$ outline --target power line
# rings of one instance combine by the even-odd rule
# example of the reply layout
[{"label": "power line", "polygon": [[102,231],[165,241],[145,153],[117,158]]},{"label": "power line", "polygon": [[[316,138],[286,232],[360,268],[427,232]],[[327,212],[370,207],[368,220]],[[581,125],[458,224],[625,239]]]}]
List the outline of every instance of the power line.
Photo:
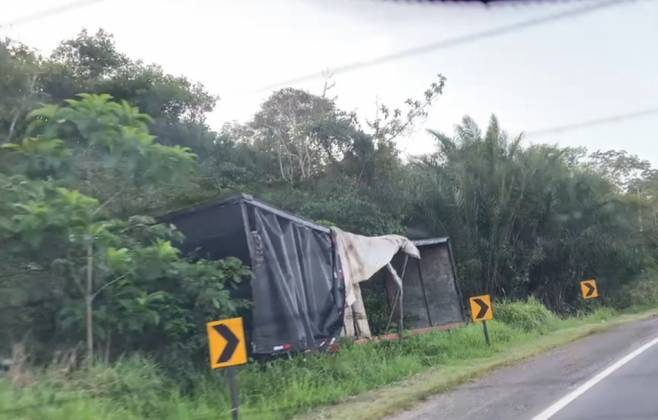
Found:
[{"label": "power line", "polygon": [[15,19],[0,23],[0,28],[28,23],[37,20],[69,11],[85,7],[95,3],[98,3],[105,0],[80,0],[56,7],[40,11],[20,17]]},{"label": "power line", "polygon": [[[449,38],[433,43],[377,57],[367,60],[350,63],[329,69],[331,74],[338,74],[378,65],[438,50],[468,44],[480,40],[510,33],[519,30],[594,12],[606,8],[624,3],[629,3],[637,0],[603,0],[593,4],[502,26],[475,33]],[[658,108],[652,108],[629,113],[621,114],[560,126],[526,132],[526,137],[534,137],[542,135],[559,133],[599,125],[632,119],[658,113]],[[0,23],[0,28],[28,23],[39,19],[82,8],[105,0],[80,0],[56,7],[26,15],[12,20]],[[255,92],[261,92],[288,85],[294,84],[325,77],[327,70],[304,75],[265,86]]]},{"label": "power line", "polygon": [[[620,4],[633,2],[636,0],[604,0],[595,3],[561,12],[535,18],[478,32],[446,39],[432,43],[412,48],[362,61],[345,64],[329,69],[329,74],[338,74],[378,65],[439,50],[467,44],[480,40],[510,33],[519,30],[594,12],[606,8]],[[300,76],[261,87],[255,92],[262,92],[307,81],[323,78],[327,74],[326,70]]]},{"label": "power line", "polygon": [[525,132],[525,137],[534,137],[571,131],[583,128],[611,123],[624,121],[625,120],[638,118],[654,114],[658,114],[658,107],[654,107],[638,111],[608,116],[565,125],[531,131]]}]

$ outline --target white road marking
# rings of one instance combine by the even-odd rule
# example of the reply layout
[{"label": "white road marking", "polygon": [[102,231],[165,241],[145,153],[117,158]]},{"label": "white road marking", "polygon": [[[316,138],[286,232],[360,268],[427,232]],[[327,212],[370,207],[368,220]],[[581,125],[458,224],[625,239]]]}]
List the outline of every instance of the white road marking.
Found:
[{"label": "white road marking", "polygon": [[576,389],[560,399],[539,414],[532,418],[532,420],[547,420],[598,383],[632,360],[653,346],[658,343],[658,337],[657,337],[622,358],[586,382],[581,385]]}]

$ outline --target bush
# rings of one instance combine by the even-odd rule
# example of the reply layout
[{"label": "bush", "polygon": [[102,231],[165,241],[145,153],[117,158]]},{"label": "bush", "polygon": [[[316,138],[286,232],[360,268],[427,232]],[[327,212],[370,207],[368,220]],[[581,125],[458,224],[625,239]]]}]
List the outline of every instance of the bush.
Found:
[{"label": "bush", "polygon": [[150,416],[157,417],[166,414],[162,412],[163,406],[161,402],[175,396],[168,391],[176,389],[163,373],[159,365],[149,358],[135,354],[121,358],[112,364],[98,363],[89,370],[79,369],[68,372],[56,369],[47,369],[43,386],[66,393],[80,393],[86,398],[96,398],[125,409],[141,418],[145,418]]},{"label": "bush", "polygon": [[620,291],[613,297],[613,305],[618,308],[623,309],[633,306],[658,306],[658,272],[654,271],[649,271],[644,273],[637,278],[622,287]]},{"label": "bush", "polygon": [[494,305],[494,315],[496,319],[505,323],[515,328],[525,331],[536,331],[542,333],[552,329],[557,319],[556,315],[549,310],[539,301],[535,297],[530,297],[525,302],[521,301],[503,301]]},{"label": "bush", "polygon": [[151,392],[163,388],[166,382],[158,365],[149,358],[135,354],[123,357],[110,365],[103,363],[96,363],[89,371],[81,370],[75,371],[71,382],[77,382],[76,388],[84,389],[98,396],[105,396],[114,398],[127,395],[133,395],[137,393]]},{"label": "bush", "polygon": [[618,316],[618,312],[613,308],[601,306],[594,308],[592,312],[584,316],[584,318],[590,321],[597,321],[604,322],[612,319]]}]

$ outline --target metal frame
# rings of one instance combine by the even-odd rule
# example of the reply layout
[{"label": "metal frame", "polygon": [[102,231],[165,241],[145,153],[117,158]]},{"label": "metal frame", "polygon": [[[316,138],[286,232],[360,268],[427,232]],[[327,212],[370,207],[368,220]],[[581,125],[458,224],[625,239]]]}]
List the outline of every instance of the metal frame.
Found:
[{"label": "metal frame", "polygon": [[[423,251],[419,248],[441,245],[447,246],[448,257],[450,261],[450,268],[453,279],[454,286],[460,301],[460,309],[462,322],[466,322],[466,309],[462,291],[459,282],[456,270],[454,255],[452,248],[452,243],[449,237],[439,237],[412,241],[419,249],[420,253]],[[424,277],[422,269],[422,258],[416,261],[416,267],[418,271],[419,281],[422,293],[429,326],[428,328],[432,328],[435,326],[433,321],[431,315]],[[400,289],[400,299],[393,299],[394,305],[387,299],[390,311],[389,324],[398,303],[400,306],[400,314],[398,330],[401,337],[404,322],[403,293]],[[404,283],[409,255],[405,255],[405,259],[403,263],[402,273],[400,277]],[[388,324],[385,331],[388,332]],[[387,294],[389,292],[385,289]]]},{"label": "metal frame", "polygon": [[255,252],[254,244],[253,243],[253,239],[251,235],[251,229],[248,212],[246,205],[244,201],[240,201],[239,204],[240,205],[243,222],[243,225],[246,237],[246,241],[249,253],[250,259],[251,264],[253,265],[256,257]]},{"label": "metal frame", "polygon": [[330,233],[330,229],[326,227],[319,225],[307,220],[270,206],[250,196],[245,196],[243,198],[251,204],[262,209],[266,210],[279,216],[309,228],[316,230],[321,231],[328,234]]},{"label": "metal frame", "polygon": [[417,267],[422,293],[426,311],[427,316],[430,327],[434,326],[432,320],[428,301],[426,291],[424,279],[422,271],[421,263],[421,259],[417,259]]},{"label": "metal frame", "polygon": [[465,322],[467,319],[466,312],[467,314],[466,303],[464,300],[462,291],[460,285],[456,270],[456,264],[454,258],[451,241],[447,237],[447,243],[448,251],[451,263],[451,270],[453,275],[454,281],[455,286],[459,297],[461,301],[462,318]]},{"label": "metal frame", "polygon": [[415,246],[419,247],[432,245],[436,245],[450,242],[450,238],[448,237],[439,237],[435,238],[431,238],[416,240],[412,240],[412,242]]},{"label": "metal frame", "polygon": [[[389,317],[387,324],[385,328],[385,334],[388,334],[388,330],[394,314],[394,312],[399,301],[400,309],[398,325],[398,337],[402,338],[402,332],[404,325],[404,321],[403,298],[404,296],[403,291],[404,279],[406,275],[406,270],[408,263],[409,255],[405,254],[405,258],[403,263],[402,272],[399,277],[400,281],[400,284],[398,289],[399,293],[399,298],[395,300],[392,306],[388,298],[388,291],[386,285],[388,277],[384,280],[385,295],[390,310]],[[390,270],[395,270],[389,262],[386,267]]]},{"label": "metal frame", "polygon": [[164,220],[183,214],[188,214],[207,209],[212,207],[237,203],[243,204],[245,202],[275,214],[279,216],[312,229],[326,233],[330,233],[330,229],[284,211],[273,207],[259,200],[248,194],[244,194],[240,193],[223,198],[211,200],[192,207],[189,207],[181,210],[168,213],[160,218]]},{"label": "metal frame", "polygon": [[400,277],[401,286],[400,284],[400,296],[399,301],[400,311],[398,327],[400,340],[402,337],[402,332],[404,328],[404,313],[403,306],[404,290],[403,292],[404,286],[404,279],[406,275],[406,271],[409,258],[409,254],[405,254],[405,259],[403,265],[402,274]]}]

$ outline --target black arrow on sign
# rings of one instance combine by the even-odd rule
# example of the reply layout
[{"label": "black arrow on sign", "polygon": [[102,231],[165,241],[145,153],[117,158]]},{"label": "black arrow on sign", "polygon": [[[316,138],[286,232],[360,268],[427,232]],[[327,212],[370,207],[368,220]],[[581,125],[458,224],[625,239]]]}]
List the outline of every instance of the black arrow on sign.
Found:
[{"label": "black arrow on sign", "polygon": [[489,306],[481,299],[477,298],[473,300],[480,306],[480,309],[475,319],[479,319],[485,317],[489,309]]},{"label": "black arrow on sign", "polygon": [[584,283],[584,284],[588,289],[585,294],[585,297],[588,297],[592,296],[595,290],[595,288],[591,283],[587,282]]},{"label": "black arrow on sign", "polygon": [[222,324],[218,324],[213,327],[216,331],[218,333],[225,339],[227,343],[218,359],[217,363],[224,363],[229,361],[233,355],[233,354],[239,343],[239,339],[226,325]]}]

